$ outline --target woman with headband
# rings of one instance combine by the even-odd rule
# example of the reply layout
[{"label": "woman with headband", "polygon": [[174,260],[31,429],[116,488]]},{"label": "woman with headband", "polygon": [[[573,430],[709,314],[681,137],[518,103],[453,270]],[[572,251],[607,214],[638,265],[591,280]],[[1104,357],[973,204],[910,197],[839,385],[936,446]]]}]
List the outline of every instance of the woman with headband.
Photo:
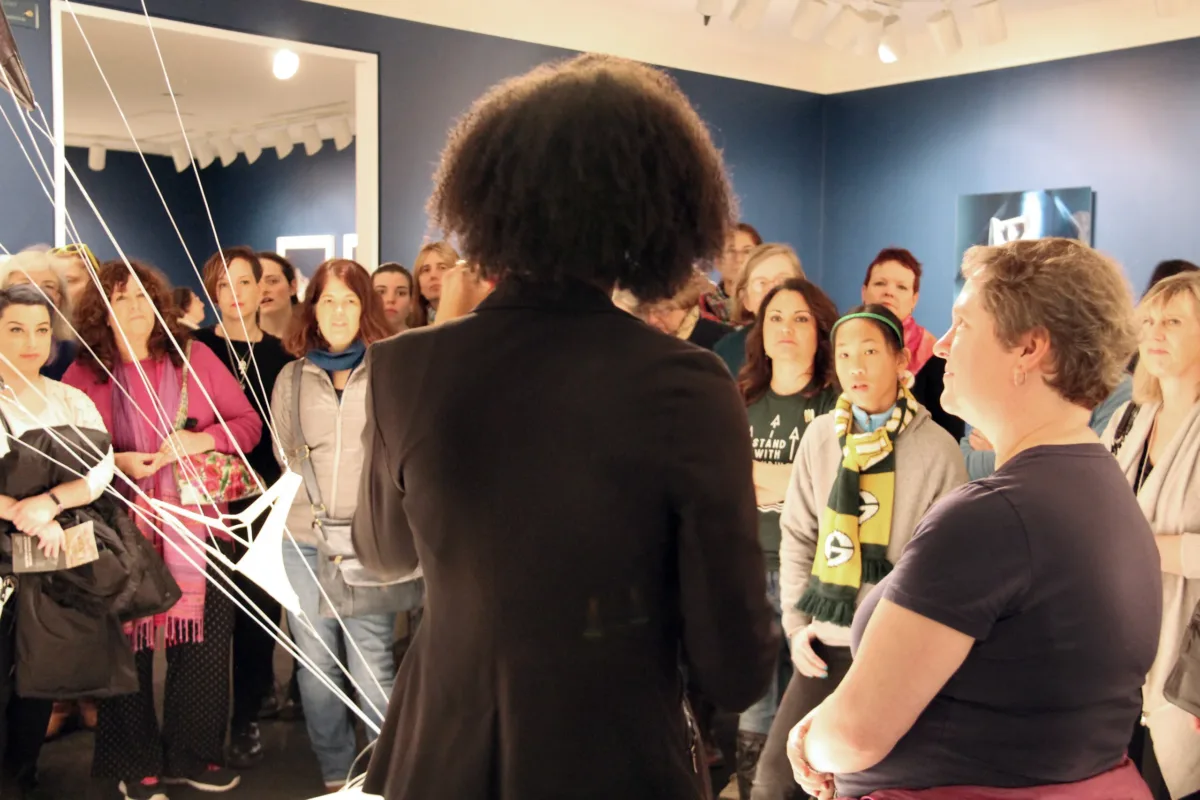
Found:
[{"label": "woman with headband", "polygon": [[1135,342],[1131,296],[1118,266],[1076,240],[1043,239],[970,249],[964,260],[965,285],[955,304],[952,327],[935,348],[947,362],[944,404],[995,443],[999,468],[992,476],[963,485],[939,501],[921,522],[896,566],[859,608],[853,624],[854,665],[836,690],[791,732],[788,749],[796,779],[817,798],[870,796],[876,800],[974,800],[1003,797],[1050,800],[1148,800],[1149,792],[1125,753],[1140,710],[1142,681],[1155,658],[1162,604],[1160,558],[1148,523],[1117,461],[1088,426],[1090,410],[1114,390]]},{"label": "woman with headband", "polygon": [[753,798],[791,798],[796,789],[785,747],[790,730],[837,687],[851,666],[851,623],[858,605],[899,559],[922,517],[938,499],[967,480],[963,458],[956,442],[910,394],[909,356],[900,319],[887,307],[871,304],[855,308],[835,322],[832,335],[834,364],[841,394],[832,413],[815,419],[803,434],[782,510],[780,558],[783,624],[796,670],[781,702],[760,761]]}]

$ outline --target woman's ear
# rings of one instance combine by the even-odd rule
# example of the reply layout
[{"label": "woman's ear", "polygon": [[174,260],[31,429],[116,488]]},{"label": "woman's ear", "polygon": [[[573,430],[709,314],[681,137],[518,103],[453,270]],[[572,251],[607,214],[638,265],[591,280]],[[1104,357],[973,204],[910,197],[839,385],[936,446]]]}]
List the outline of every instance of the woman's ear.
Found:
[{"label": "woman's ear", "polygon": [[911,359],[911,355],[910,351],[906,346],[897,353],[897,363],[898,373],[902,374],[907,369]]}]

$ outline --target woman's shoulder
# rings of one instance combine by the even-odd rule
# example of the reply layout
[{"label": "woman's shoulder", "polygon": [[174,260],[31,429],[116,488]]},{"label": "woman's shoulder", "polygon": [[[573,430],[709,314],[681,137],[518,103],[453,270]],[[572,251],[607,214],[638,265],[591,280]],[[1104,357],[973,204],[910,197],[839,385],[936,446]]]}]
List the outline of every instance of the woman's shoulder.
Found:
[{"label": "woman's shoulder", "polygon": [[[48,395],[67,415],[77,425],[84,427],[95,427],[95,423],[101,419],[96,405],[86,392],[67,383],[59,381],[47,380]],[[99,427],[104,428],[101,421]]]}]

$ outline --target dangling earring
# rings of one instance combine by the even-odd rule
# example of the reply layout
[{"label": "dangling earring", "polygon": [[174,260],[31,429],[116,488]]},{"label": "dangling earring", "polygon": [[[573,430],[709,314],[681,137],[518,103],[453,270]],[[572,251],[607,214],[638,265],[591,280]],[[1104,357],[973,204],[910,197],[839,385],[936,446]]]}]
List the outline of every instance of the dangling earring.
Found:
[{"label": "dangling earring", "polygon": [[1017,370],[1014,375],[1014,385],[1020,387],[1018,386],[1023,386],[1026,380],[1027,374],[1024,370]]},{"label": "dangling earring", "polygon": [[915,384],[915,375],[911,370],[905,369],[901,376],[900,381],[901,386],[907,390],[911,390]]}]

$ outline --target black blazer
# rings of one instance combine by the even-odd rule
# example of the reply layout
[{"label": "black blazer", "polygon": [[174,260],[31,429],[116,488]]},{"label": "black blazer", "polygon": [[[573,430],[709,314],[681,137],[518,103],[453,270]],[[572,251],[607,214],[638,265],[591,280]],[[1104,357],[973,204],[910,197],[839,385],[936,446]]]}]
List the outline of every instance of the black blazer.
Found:
[{"label": "black blazer", "polygon": [[368,568],[393,577],[423,566],[427,590],[425,616],[402,666],[364,788],[392,800],[682,799],[700,796],[700,778],[693,773],[682,701],[681,661],[700,690],[727,710],[743,709],[761,696],[778,659],[779,635],[766,599],[764,561],[759,547],[747,416],[728,371],[713,354],[655,330],[615,307],[604,291],[581,285],[557,289],[505,282],[471,316],[439,327],[414,330],[373,345],[368,353],[367,459],[354,531],[355,548]]}]

